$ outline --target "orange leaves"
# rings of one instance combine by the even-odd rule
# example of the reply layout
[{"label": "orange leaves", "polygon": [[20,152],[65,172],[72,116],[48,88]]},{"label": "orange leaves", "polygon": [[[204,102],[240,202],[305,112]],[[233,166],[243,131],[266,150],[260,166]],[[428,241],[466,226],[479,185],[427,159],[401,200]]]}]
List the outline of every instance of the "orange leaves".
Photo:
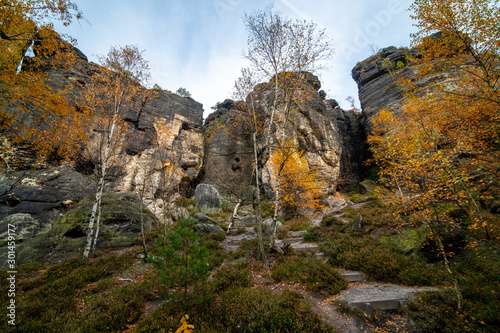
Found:
[{"label": "orange leaves", "polygon": [[[46,66],[61,66],[73,63],[75,56],[72,52],[66,52],[69,46],[52,30],[51,19],[60,20],[67,24],[74,18],[81,19],[81,13],[76,5],[67,0],[60,1],[46,0],[24,1],[0,2],[0,81],[2,85],[0,92],[0,108],[9,105],[15,105],[16,110],[6,118],[2,116],[1,132],[13,143],[29,143],[31,147],[38,151],[41,160],[49,154],[65,159],[74,156],[80,148],[79,144],[85,136],[82,115],[72,108],[64,96],[64,91],[58,91],[50,87],[44,70]],[[31,46],[37,56],[30,58],[25,55]]]},{"label": "orange leaves", "polygon": [[[500,196],[499,180],[500,172],[500,146],[499,142],[500,120],[498,110],[500,103],[500,56],[497,51],[499,47],[497,32],[500,21],[499,1],[486,0],[470,1],[447,0],[421,1],[414,2],[413,8],[420,32],[415,36],[419,46],[420,54],[413,62],[419,76],[430,82],[426,87],[426,91],[408,81],[404,81],[406,93],[400,114],[396,117],[387,111],[382,111],[374,122],[373,135],[369,138],[375,161],[382,166],[382,179],[394,190],[393,197],[394,203],[403,207],[418,207],[427,216],[442,214],[436,208],[444,202],[454,202],[468,213],[472,228],[483,227],[486,238],[490,237],[492,218],[483,211],[490,209],[490,203]],[[429,37],[426,35],[437,30],[443,32]]]},{"label": "orange leaves", "polygon": [[273,152],[268,163],[270,170],[271,181],[276,187],[276,183],[278,172],[280,176],[280,204],[282,208],[295,215],[311,213],[321,208],[320,198],[324,195],[323,190],[325,186],[318,178],[317,172],[310,168],[308,162],[301,151],[296,150],[290,141],[287,145]]}]

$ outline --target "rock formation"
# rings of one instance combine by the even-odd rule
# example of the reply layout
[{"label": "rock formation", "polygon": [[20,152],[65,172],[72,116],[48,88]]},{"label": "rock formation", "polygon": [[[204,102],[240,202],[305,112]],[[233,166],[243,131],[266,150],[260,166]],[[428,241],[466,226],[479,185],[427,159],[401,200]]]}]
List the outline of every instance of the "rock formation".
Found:
[{"label": "rock formation", "polygon": [[[420,94],[428,93],[434,83],[439,81],[446,80],[446,74],[427,76],[421,76],[417,74],[417,69],[409,60],[413,57],[418,56],[418,49],[398,48],[392,46],[383,49],[376,54],[358,63],[352,70],[352,76],[358,86],[359,98],[361,105],[363,117],[362,121],[367,135],[371,133],[372,119],[383,109],[391,110],[396,115],[401,112],[402,101],[404,92],[401,86],[397,84],[397,79],[402,78],[408,79],[416,86],[415,93]],[[441,33],[436,33],[429,38],[439,38]]]},{"label": "rock formation", "polygon": [[[184,98],[170,92],[159,90],[149,91],[142,87],[137,96],[127,106],[123,116],[127,129],[127,137],[119,148],[120,160],[114,164],[107,180],[105,191],[124,192],[136,192],[138,183],[144,178],[138,166],[144,158],[153,154],[156,148],[156,131],[153,125],[155,121],[163,121],[169,125],[173,134],[169,147],[161,147],[174,152],[173,164],[177,169],[182,170],[182,175],[173,179],[170,185],[171,190],[189,196],[193,195],[204,152],[203,139],[203,109],[201,104],[190,98]],[[93,194],[95,186],[95,165],[91,159],[82,158],[71,165],[63,166],[59,165],[47,166],[43,169],[31,170],[33,154],[30,150],[19,147],[9,147],[9,142],[3,140],[0,152],[0,193],[4,192],[18,179],[22,178],[18,185],[6,194],[0,197],[0,221],[12,214],[29,214],[39,225],[36,230],[47,230],[51,223],[61,218],[70,206]],[[49,85],[56,90],[64,91],[69,100],[77,106],[98,73],[102,73],[102,68],[96,64],[88,61],[85,55],[77,49],[65,44],[66,49],[77,54],[77,58],[70,68],[48,65],[43,67]],[[154,205],[161,184],[157,181],[149,186],[146,199],[148,204]],[[9,105],[3,110],[21,116],[23,120],[29,121],[30,115],[19,110],[13,105]],[[14,159],[21,162],[19,166],[25,170],[16,170],[11,167]]]},{"label": "rock formation", "polygon": [[[398,62],[401,64],[406,65],[408,49],[404,48],[387,47],[383,49],[378,53],[357,64],[352,70],[352,76],[358,86],[358,92],[363,114],[363,124],[365,125],[366,133],[369,134],[371,130],[371,122],[373,117],[377,115],[380,110],[387,109],[396,111],[400,109],[403,92],[396,82],[397,78],[401,76],[408,77],[415,73],[415,69],[409,66],[404,66],[396,70]],[[393,69],[388,68],[387,61],[394,65]]]},{"label": "rock formation", "polygon": [[[318,172],[319,178],[326,185],[325,194],[331,195],[341,188],[349,188],[359,180],[359,170],[361,166],[361,159],[364,155],[364,132],[361,126],[359,113],[342,111],[334,100],[325,100],[325,93],[319,90],[321,85],[317,77],[309,73],[300,73],[306,83],[295,92],[292,99],[293,111],[287,130],[287,139],[291,140],[302,150],[310,168]],[[227,100],[219,106],[217,111],[209,115],[205,123],[206,133],[206,141],[204,165],[204,182],[217,186],[225,193],[233,191],[232,186],[240,188],[251,185],[253,181],[253,150],[250,131],[238,125],[239,112],[235,101]],[[259,112],[266,120],[266,129],[272,110],[274,97],[276,92],[272,81],[257,85],[251,94]],[[266,164],[262,177],[265,188],[269,188],[269,170]],[[284,103],[279,102],[276,119],[284,113]],[[275,129],[270,142],[276,143],[279,135]],[[264,138],[259,137],[259,145],[263,144]]]}]

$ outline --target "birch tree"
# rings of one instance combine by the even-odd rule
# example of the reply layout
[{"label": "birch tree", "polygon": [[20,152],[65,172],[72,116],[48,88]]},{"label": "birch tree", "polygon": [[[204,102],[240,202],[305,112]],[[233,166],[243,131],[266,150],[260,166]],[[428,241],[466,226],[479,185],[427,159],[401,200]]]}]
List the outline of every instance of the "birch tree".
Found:
[{"label": "birch tree", "polygon": [[[328,39],[325,34],[324,30],[317,30],[315,22],[299,21],[293,21],[274,11],[271,6],[262,11],[255,12],[250,15],[245,14],[244,21],[248,34],[247,47],[244,56],[250,63],[252,68],[258,77],[272,80],[274,85],[274,94],[263,145],[268,157],[272,152],[272,132],[273,126],[277,126],[278,140],[282,142],[281,147],[285,146],[286,127],[290,119],[294,94],[302,83],[300,72],[306,71],[315,72],[322,68],[323,61],[328,59],[333,51]],[[275,190],[275,212],[273,218],[273,234],[270,245],[274,247],[274,241],[276,237],[276,224],[279,208],[281,171],[285,162],[283,151],[281,164],[276,175]],[[279,107],[283,107],[279,121],[275,118]]]},{"label": "birch tree", "polygon": [[246,102],[238,105],[237,109],[242,113],[241,119],[246,123],[245,126],[251,133],[254,163],[254,173],[255,185],[252,196],[253,206],[256,218],[257,232],[258,250],[262,261],[267,265],[267,260],[264,247],[262,215],[261,210],[260,184],[262,165],[262,151],[259,146],[258,137],[262,135],[263,125],[263,121],[257,114],[257,107],[252,92],[256,83],[255,76],[250,68],[243,68],[241,71],[241,76],[236,80],[235,84],[234,97],[240,100],[246,100]]},{"label": "birch tree", "polygon": [[99,230],[101,200],[105,183],[105,179],[109,171],[108,164],[113,154],[113,149],[122,137],[123,129],[123,113],[127,104],[142,88],[141,83],[145,83],[149,77],[149,68],[147,62],[144,58],[144,51],[133,45],[121,47],[112,47],[106,55],[99,58],[100,62],[103,67],[102,73],[96,75],[93,85],[85,97],[84,107],[89,114],[89,121],[97,126],[92,130],[99,133],[103,139],[97,146],[103,150],[99,154],[100,161],[95,198],[89,222],[86,245],[82,257],[86,260],[97,242]]}]

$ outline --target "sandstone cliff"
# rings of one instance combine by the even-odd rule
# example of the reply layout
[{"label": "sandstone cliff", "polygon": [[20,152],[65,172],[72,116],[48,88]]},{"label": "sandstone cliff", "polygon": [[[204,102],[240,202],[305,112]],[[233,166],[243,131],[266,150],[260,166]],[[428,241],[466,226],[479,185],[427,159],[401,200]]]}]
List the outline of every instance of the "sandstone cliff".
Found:
[{"label": "sandstone cliff", "polygon": [[[106,191],[134,192],[138,181],[142,179],[141,171],[138,164],[155,150],[156,131],[153,123],[157,120],[164,121],[171,127],[173,134],[169,147],[161,147],[176,152],[173,162],[175,166],[183,171],[183,175],[176,178],[170,187],[188,196],[194,191],[193,184],[198,176],[201,167],[203,155],[203,109],[201,104],[190,98],[184,98],[166,91],[155,90],[153,94],[146,94],[147,88],[141,88],[139,92],[126,107],[123,117],[128,128],[127,137],[119,148],[120,160],[114,164],[107,180]],[[7,150],[9,143],[4,141],[0,160],[3,167],[0,177],[0,193],[4,192],[14,180],[24,174],[26,175],[19,185],[7,194],[0,197],[0,220],[9,215],[21,213],[30,215],[34,220],[38,231],[50,228],[50,223],[62,217],[67,208],[92,194],[95,184],[95,166],[91,159],[82,158],[72,166],[57,166],[34,170],[29,170],[30,161],[33,156],[29,150],[21,147]],[[88,61],[85,55],[78,49],[68,46],[66,47],[77,54],[77,61],[69,68],[56,67],[48,65],[43,68],[50,84],[55,90],[64,90],[68,98],[77,105],[96,76],[102,69],[96,64]],[[5,111],[22,115],[24,121],[29,121],[30,116],[19,111],[13,104],[5,108]],[[148,203],[152,203],[158,190],[159,182],[150,185]],[[25,161],[19,165],[26,170],[14,170],[8,167],[13,158]]]},{"label": "sandstone cliff", "polygon": [[[363,123],[368,136],[371,130],[372,120],[382,109],[387,109],[398,115],[401,111],[402,100],[404,94],[403,87],[396,82],[401,78],[410,80],[415,86],[415,93],[420,94],[424,94],[430,92],[434,83],[446,80],[447,73],[430,76],[424,76],[418,75],[418,71],[412,62],[408,61],[413,57],[418,57],[418,49],[414,48],[397,48],[393,46],[382,49],[376,54],[358,63],[352,70],[352,76],[358,86],[359,99],[361,104],[363,119]],[[431,38],[439,38],[440,32],[430,37]]]},{"label": "sandstone cliff", "polygon": [[[287,127],[287,139],[292,141],[302,150],[310,168],[318,172],[320,180],[326,185],[325,195],[333,195],[337,190],[352,188],[360,179],[361,160],[364,155],[364,132],[361,126],[359,114],[342,110],[334,100],[325,100],[325,93],[319,90],[321,85],[317,77],[309,73],[303,73],[305,84],[294,93],[292,100],[293,116]],[[238,112],[235,101],[227,100],[220,105],[218,110],[210,115],[205,122],[206,132],[206,152],[203,169],[204,175],[203,182],[216,185],[223,190],[244,185],[249,186],[253,181],[252,175],[253,165],[253,151],[250,132],[233,125],[237,122]],[[259,113],[265,119],[266,129],[272,110],[274,97],[276,93],[272,81],[257,85],[251,94]],[[262,178],[266,189],[270,190],[268,156],[265,156]],[[284,103],[279,102],[276,118],[280,118],[284,111]],[[271,138],[271,143],[275,143],[279,134],[275,128]],[[259,137],[258,141],[261,148],[265,138]],[[272,196],[272,191],[267,191],[268,196]]]}]

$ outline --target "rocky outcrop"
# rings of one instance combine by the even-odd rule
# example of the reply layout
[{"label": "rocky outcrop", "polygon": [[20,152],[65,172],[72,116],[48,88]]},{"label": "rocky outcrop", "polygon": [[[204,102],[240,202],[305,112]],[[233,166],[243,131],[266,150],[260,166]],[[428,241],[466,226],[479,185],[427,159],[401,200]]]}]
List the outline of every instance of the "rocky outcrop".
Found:
[{"label": "rocky outcrop", "polygon": [[363,113],[354,110],[346,111],[341,109],[335,100],[328,100],[326,103],[328,116],[333,122],[338,130],[342,149],[340,159],[340,166],[337,191],[350,192],[367,175],[367,168],[364,163],[367,159],[369,154],[366,139],[365,128],[363,124]]},{"label": "rocky outcrop", "polygon": [[[401,107],[401,100],[403,93],[402,89],[396,83],[397,77],[409,77],[415,74],[416,70],[410,66],[406,66],[409,52],[414,52],[404,48],[397,48],[392,46],[383,49],[378,53],[357,64],[352,70],[352,76],[358,86],[358,92],[363,114],[363,120],[367,134],[370,133],[372,120],[378,113],[381,109],[388,109],[398,112]],[[395,66],[390,70],[390,65]],[[398,69],[398,61],[400,69]]]},{"label": "rocky outcrop", "polygon": [[[170,92],[159,90],[151,90],[141,87],[132,101],[124,106],[123,118],[127,127],[126,136],[117,150],[117,162],[112,164],[104,191],[123,192],[134,192],[145,177],[140,166],[143,161],[154,154],[156,150],[163,149],[174,152],[172,161],[177,170],[182,170],[168,184],[170,189],[185,195],[192,195],[198,178],[204,152],[203,141],[203,109],[201,104],[190,98],[184,98]],[[25,175],[16,187],[4,195],[0,196],[0,220],[12,214],[27,214],[40,223],[40,230],[48,230],[50,223],[61,218],[69,206],[93,194],[95,183],[94,175],[96,166],[92,160],[83,156],[71,166],[45,166],[41,169],[30,170],[34,156],[30,150],[22,147],[9,147],[5,139],[2,143],[4,148],[0,155],[0,194],[8,189],[16,180]],[[96,75],[102,73],[102,68],[94,63],[88,62],[86,57],[81,51],[68,45],[62,47],[67,51],[77,53],[76,61],[69,67],[47,65],[42,68],[49,84],[55,90],[63,91],[76,108],[88,89],[96,79]],[[161,183],[158,173],[150,177],[154,181],[147,187],[146,200],[151,208],[160,206],[154,201],[158,200]],[[165,123],[171,128],[172,138],[164,147],[158,147],[156,130],[154,124],[157,121]],[[26,122],[30,122],[30,114],[21,111],[14,105],[9,105],[3,111],[17,114]],[[21,162],[15,165],[26,170],[12,170],[14,160]]]},{"label": "rocky outcrop", "polygon": [[[371,131],[373,118],[383,109],[389,110],[396,115],[400,114],[402,103],[404,96],[403,87],[396,82],[400,79],[407,79],[414,85],[413,89],[413,93],[422,95],[427,93],[432,92],[434,84],[448,80],[449,73],[443,73],[424,76],[418,74],[418,69],[411,60],[413,58],[418,58],[419,49],[415,48],[410,49],[406,48],[397,48],[392,46],[383,49],[376,54],[357,64],[352,70],[352,76],[358,86],[359,97],[363,115],[363,123],[368,136]],[[441,34],[437,33],[428,38],[440,38]]]},{"label": "rocky outcrop", "polygon": [[[286,137],[302,150],[309,167],[318,173],[319,178],[325,185],[325,195],[333,194],[341,182],[340,177],[344,178],[343,183],[355,182],[359,167],[356,163],[363,155],[363,131],[357,114],[343,111],[332,101],[325,100],[325,93],[319,90],[321,85],[317,77],[309,73],[296,73],[302,76],[303,85],[293,93],[291,105],[293,112],[287,125]],[[253,152],[251,131],[244,127],[244,122],[238,119],[241,113],[238,109],[238,102],[227,100],[219,106],[218,111],[210,115],[205,122],[206,136],[204,171],[204,182],[216,185],[225,193],[224,189],[235,185],[241,187],[253,185]],[[272,81],[257,85],[251,94],[258,110],[258,115],[263,118],[267,129],[273,106],[273,100],[276,92]],[[264,184],[269,183],[270,173],[267,155],[264,159],[262,179]],[[283,119],[284,104],[281,99],[274,119]],[[276,144],[279,134],[274,125],[270,144]],[[262,149],[264,138],[259,136],[258,141],[259,149]]]},{"label": "rocky outcrop", "polygon": [[203,182],[209,184],[215,185],[221,193],[227,194],[230,193],[242,198],[248,197],[249,188],[254,182],[252,175],[253,173],[253,153],[251,133],[241,122],[240,116],[235,102],[231,100],[226,100],[219,105],[217,111],[209,115],[205,121],[205,152],[203,172]]}]

